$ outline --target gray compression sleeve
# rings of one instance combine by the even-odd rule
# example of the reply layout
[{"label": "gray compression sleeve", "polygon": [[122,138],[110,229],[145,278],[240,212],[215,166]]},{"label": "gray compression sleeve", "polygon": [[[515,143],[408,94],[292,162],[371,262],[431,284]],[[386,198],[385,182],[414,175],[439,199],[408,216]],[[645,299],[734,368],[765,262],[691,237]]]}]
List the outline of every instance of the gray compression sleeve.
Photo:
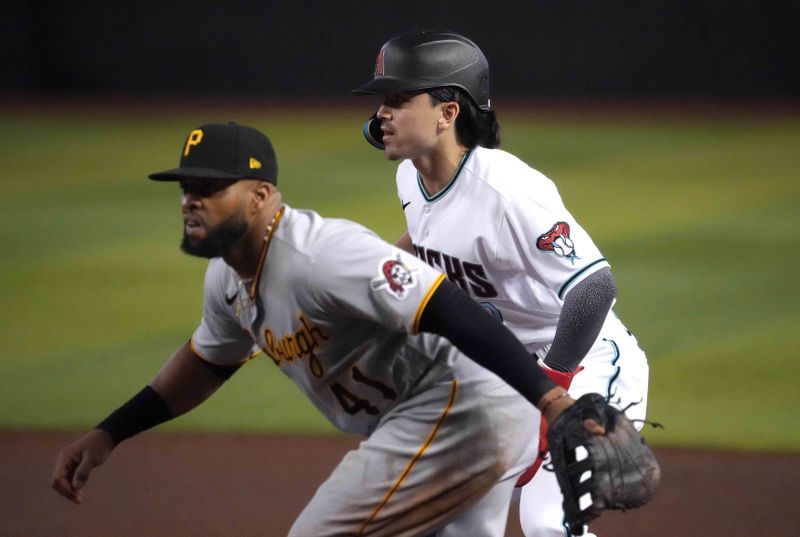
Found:
[{"label": "gray compression sleeve", "polygon": [[616,295],[616,284],[610,268],[603,268],[584,279],[568,292],[564,301],[552,346],[544,360],[549,367],[565,372],[574,371],[596,340]]}]

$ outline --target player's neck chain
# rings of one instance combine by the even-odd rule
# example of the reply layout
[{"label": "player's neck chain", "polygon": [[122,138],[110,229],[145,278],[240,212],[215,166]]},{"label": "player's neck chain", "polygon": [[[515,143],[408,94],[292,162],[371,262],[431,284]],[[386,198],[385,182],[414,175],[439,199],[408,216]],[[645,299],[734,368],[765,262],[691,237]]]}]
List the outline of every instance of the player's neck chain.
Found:
[{"label": "player's neck chain", "polygon": [[272,238],[277,228],[285,210],[285,206],[282,206],[275,214],[267,228],[264,235],[264,242],[260,253],[260,257],[255,276],[248,292],[251,301],[255,299],[262,273],[263,267]]}]

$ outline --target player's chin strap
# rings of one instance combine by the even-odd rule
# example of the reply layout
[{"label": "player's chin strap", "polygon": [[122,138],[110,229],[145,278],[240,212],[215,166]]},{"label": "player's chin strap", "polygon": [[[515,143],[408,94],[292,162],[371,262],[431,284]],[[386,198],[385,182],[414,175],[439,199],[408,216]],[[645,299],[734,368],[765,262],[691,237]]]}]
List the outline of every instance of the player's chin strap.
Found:
[{"label": "player's chin strap", "polygon": [[381,120],[377,118],[377,111],[365,123],[362,131],[365,138],[370,145],[382,151],[385,147],[382,141],[383,135],[381,128]]}]

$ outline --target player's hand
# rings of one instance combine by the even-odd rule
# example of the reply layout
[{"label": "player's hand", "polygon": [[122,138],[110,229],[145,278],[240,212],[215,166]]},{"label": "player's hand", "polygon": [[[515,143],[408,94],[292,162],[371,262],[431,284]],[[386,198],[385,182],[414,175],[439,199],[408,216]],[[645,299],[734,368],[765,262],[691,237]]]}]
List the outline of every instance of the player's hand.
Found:
[{"label": "player's hand", "polygon": [[78,504],[82,503],[83,497],[83,488],[93,468],[99,466],[107,459],[114,447],[114,442],[108,433],[99,429],[94,429],[78,440],[61,450],[57,458],[52,479],[52,487],[63,496]]},{"label": "player's hand", "polygon": [[[558,396],[557,392],[560,388],[555,388],[543,396],[542,400],[550,400],[553,398],[552,402],[545,409],[543,414],[547,421],[551,424],[568,408],[574,404],[575,400],[569,396]],[[584,426],[589,433],[596,435],[601,435],[605,434],[605,428],[592,419],[585,419]]]}]

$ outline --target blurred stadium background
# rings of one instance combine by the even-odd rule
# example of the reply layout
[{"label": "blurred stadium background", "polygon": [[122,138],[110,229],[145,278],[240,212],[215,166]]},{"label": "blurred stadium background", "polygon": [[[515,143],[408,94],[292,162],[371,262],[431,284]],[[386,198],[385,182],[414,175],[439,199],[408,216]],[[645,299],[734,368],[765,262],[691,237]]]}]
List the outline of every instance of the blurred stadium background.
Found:
[{"label": "blurred stadium background", "polygon": [[[289,204],[363,222],[391,241],[402,231],[402,216],[394,193],[393,166],[361,139],[360,128],[377,101],[351,97],[348,91],[370,77],[378,47],[392,35],[417,28],[452,29],[475,39],[491,61],[493,102],[505,132],[505,147],[556,180],[567,204],[610,259],[620,285],[618,312],[639,338],[651,361],[650,417],[669,427],[650,436],[659,445],[800,451],[800,398],[797,394],[800,321],[800,211],[800,50],[794,38],[798,7],[786,2],[661,1],[375,2],[58,2],[9,0],[0,11],[0,429],[69,429],[89,427],[142,386],[198,322],[203,263],[179,254],[178,189],[145,181],[147,173],[175,165],[184,133],[202,123],[232,119],[263,129],[278,151],[280,183]],[[332,432],[266,359],[248,365],[260,374],[238,374],[212,402],[167,428],[221,431]]]}]

